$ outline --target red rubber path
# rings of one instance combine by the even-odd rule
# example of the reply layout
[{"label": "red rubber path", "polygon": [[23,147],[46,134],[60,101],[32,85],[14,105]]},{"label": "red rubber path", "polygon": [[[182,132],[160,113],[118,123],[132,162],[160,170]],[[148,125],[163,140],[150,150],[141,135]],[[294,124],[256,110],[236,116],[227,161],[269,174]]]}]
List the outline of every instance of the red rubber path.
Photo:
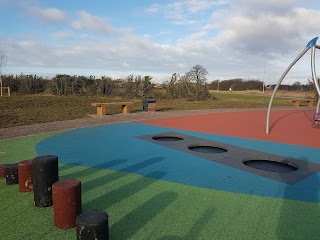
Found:
[{"label": "red rubber path", "polygon": [[272,110],[270,117],[270,134],[265,134],[266,124],[266,111],[250,111],[228,112],[213,113],[166,118],[140,121],[141,123],[178,129],[214,134],[244,138],[268,141],[318,148],[320,147],[320,125],[314,125],[314,110],[297,110]]}]

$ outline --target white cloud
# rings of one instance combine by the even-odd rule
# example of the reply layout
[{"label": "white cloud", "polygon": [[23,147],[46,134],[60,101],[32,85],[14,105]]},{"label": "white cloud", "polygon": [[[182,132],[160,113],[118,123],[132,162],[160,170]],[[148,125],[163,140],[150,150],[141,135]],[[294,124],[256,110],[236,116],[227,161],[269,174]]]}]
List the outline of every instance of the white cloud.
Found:
[{"label": "white cloud", "polygon": [[87,31],[105,34],[106,35],[113,35],[117,33],[117,30],[113,28],[110,24],[107,23],[106,19],[103,18],[98,16],[95,16],[85,11],[81,11],[77,14],[79,15],[79,19],[75,21],[73,21],[71,25],[73,29],[78,30]]},{"label": "white cloud", "polygon": [[161,5],[159,4],[153,4],[144,10],[146,11],[144,12],[151,14],[153,14],[159,12],[161,9]]},{"label": "white cloud", "polygon": [[209,23],[201,27],[201,30],[208,31],[215,29],[217,29],[218,26],[214,23]]},{"label": "white cloud", "polygon": [[201,11],[205,11],[210,9],[215,6],[226,5],[226,2],[224,1],[220,1],[202,0],[186,0],[184,1],[183,1],[186,6],[188,12],[191,13],[197,13]]},{"label": "white cloud", "polygon": [[62,40],[67,39],[73,36],[74,34],[72,32],[68,31],[62,31],[60,32],[55,32],[51,34],[51,37],[56,40]]},{"label": "white cloud", "polygon": [[30,40],[26,40],[24,41],[20,41],[18,44],[22,47],[34,47],[38,44],[36,43],[38,42]]},{"label": "white cloud", "polygon": [[195,22],[191,20],[190,20],[185,12],[184,6],[183,2],[179,1],[177,2],[171,3],[167,5],[164,9],[164,14],[167,18],[172,19],[172,23],[177,24],[191,24]]},{"label": "white cloud", "polygon": [[240,14],[253,17],[256,16],[261,16],[261,14],[265,14],[266,13],[276,15],[284,15],[289,11],[290,11],[297,1],[298,0],[280,0],[282,1],[274,0],[263,1],[259,0],[228,0],[230,1],[229,5],[233,12],[238,12],[236,13]]},{"label": "white cloud", "polygon": [[[170,74],[181,70],[182,74],[190,69],[193,65],[200,64],[207,68],[211,80],[239,77],[246,78],[261,77],[263,73],[263,66],[266,66],[266,77],[267,83],[274,83],[290,63],[306,45],[308,41],[319,33],[320,18],[318,18],[320,11],[299,6],[292,0],[262,2],[257,0],[230,0],[228,4],[224,1],[188,0],[178,0],[166,5],[152,5],[144,11],[153,14],[158,14],[176,24],[189,24],[198,23],[197,27],[191,26],[175,26],[175,30],[163,28],[163,32],[159,31],[160,36],[155,43],[150,33],[144,30],[142,35],[135,34],[133,30],[125,32],[110,25],[107,19],[85,11],[79,12],[76,19],[66,26],[72,28],[59,32],[53,32],[50,36],[58,40],[68,38],[77,41],[71,41],[55,43],[43,42],[26,38],[22,41],[14,40],[9,40],[4,45],[8,53],[8,65],[22,66],[89,69],[101,68],[110,71],[133,71],[146,72],[149,76],[155,73]],[[310,60],[307,56],[295,68],[296,73],[290,75],[292,79],[307,79],[310,69]],[[92,32],[114,37],[111,40],[105,37],[103,41]],[[186,36],[177,35],[178,31],[191,33]],[[202,13],[209,17],[201,19]],[[171,35],[166,39],[168,31]],[[79,34],[77,38],[71,34]],[[189,31],[182,31],[187,27]]]},{"label": "white cloud", "polygon": [[32,15],[43,20],[51,22],[60,22],[65,20],[65,16],[64,12],[56,8],[48,8],[42,9],[36,6],[26,5],[25,4],[25,9]]},{"label": "white cloud", "polygon": [[168,35],[172,33],[168,31],[167,31],[161,31],[160,30],[159,35]]},{"label": "white cloud", "polygon": [[153,4],[149,7],[145,9],[145,12],[150,13],[148,14],[160,13],[166,18],[171,20],[171,23],[178,25],[191,25],[196,23],[198,18],[197,14],[208,11],[212,10],[214,7],[226,5],[226,2],[222,0],[218,0],[214,1],[210,0],[176,0],[164,5],[157,4]]},{"label": "white cloud", "polygon": [[198,31],[200,32],[195,32],[189,35],[185,38],[181,40],[178,41],[184,43],[188,42],[191,42],[191,44],[195,42],[196,41],[200,41],[207,35],[207,31]]},{"label": "white cloud", "polygon": [[184,63],[179,63],[178,62],[177,67],[181,69],[184,69],[188,66]]},{"label": "white cloud", "polygon": [[[271,11],[264,12],[259,10],[255,11],[257,16],[243,14],[247,11],[237,12],[234,8],[233,12],[229,12],[230,17],[225,18],[226,12],[215,13],[211,22],[218,24],[220,31],[215,40],[216,43],[222,46],[236,46],[237,48],[242,50],[244,55],[248,54],[259,54],[263,53],[271,56],[272,53],[285,54],[301,46],[319,32],[318,31],[317,27],[320,23],[320,19],[315,16],[320,15],[320,11],[301,8],[291,8],[287,9],[285,14],[278,14],[278,12],[269,12]],[[285,1],[288,3],[293,1]],[[247,6],[248,10],[251,6]]]}]

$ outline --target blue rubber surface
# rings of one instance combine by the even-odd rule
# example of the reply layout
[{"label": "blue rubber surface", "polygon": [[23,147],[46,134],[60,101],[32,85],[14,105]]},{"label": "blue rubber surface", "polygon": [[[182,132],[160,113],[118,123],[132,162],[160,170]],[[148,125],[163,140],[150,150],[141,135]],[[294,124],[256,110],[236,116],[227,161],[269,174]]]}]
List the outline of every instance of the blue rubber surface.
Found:
[{"label": "blue rubber surface", "polygon": [[135,137],[150,134],[156,134],[169,131],[174,131],[180,133],[207,139],[246,148],[294,158],[311,162],[320,163],[320,149],[283,144],[224,136],[179,130],[134,123],[119,123],[107,125],[83,128],[69,131],[56,135],[38,143],[36,149],[38,155],[54,154],[58,156],[61,163],[79,165],[98,168],[103,168],[138,174],[144,176],[160,179],[157,172],[162,171],[161,180],[165,180],[193,186],[225,191],[278,198],[282,198],[314,202],[320,202],[320,193],[319,189],[320,177],[319,172],[293,185],[290,185],[269,179],[197,157],[192,155],[138,139]]}]

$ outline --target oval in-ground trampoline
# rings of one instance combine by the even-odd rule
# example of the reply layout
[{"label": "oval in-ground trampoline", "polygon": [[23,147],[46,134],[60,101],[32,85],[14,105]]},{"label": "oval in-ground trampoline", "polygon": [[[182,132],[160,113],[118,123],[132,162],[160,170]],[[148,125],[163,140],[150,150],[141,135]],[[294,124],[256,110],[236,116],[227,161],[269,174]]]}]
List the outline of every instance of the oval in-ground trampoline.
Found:
[{"label": "oval in-ground trampoline", "polygon": [[285,162],[280,162],[272,160],[245,160],[247,161],[243,161],[244,165],[248,166],[248,167],[264,171],[269,172],[275,172],[282,173],[293,172],[298,170],[299,169],[292,164]]},{"label": "oval in-ground trampoline", "polygon": [[192,151],[203,153],[223,153],[228,151],[227,149],[220,147],[213,146],[207,145],[192,145],[194,146],[189,146],[188,149],[190,149]]},{"label": "oval in-ground trampoline", "polygon": [[179,141],[183,140],[183,138],[175,136],[171,136],[170,135],[166,136],[156,136],[152,137],[153,140],[160,141],[166,141],[168,142]]},{"label": "oval in-ground trampoline", "polygon": [[[161,133],[138,136],[139,139],[147,141],[161,145],[165,147],[180,151],[220,164],[242,171],[262,177],[292,185],[312,175],[320,170],[320,164],[288,157],[268,153],[242,147],[222,142],[219,142],[177,132],[165,132]],[[159,137],[168,140],[173,139],[177,141],[161,141],[155,140]],[[184,141],[179,141],[180,139]]]}]

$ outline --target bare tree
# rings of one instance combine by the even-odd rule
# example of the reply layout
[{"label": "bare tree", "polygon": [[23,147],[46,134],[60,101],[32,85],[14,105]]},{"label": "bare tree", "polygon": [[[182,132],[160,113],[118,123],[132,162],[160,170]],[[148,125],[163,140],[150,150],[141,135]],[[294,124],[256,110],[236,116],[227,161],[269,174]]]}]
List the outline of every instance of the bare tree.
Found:
[{"label": "bare tree", "polygon": [[151,81],[153,77],[149,76],[144,76],[144,80],[142,82],[142,98],[144,99],[148,99],[150,96],[150,94],[152,90],[152,83]]},{"label": "bare tree", "polygon": [[166,82],[166,93],[168,97],[169,98],[171,99],[178,98],[177,85],[179,77],[180,78],[179,74],[175,73],[171,76],[171,78],[170,80]]},{"label": "bare tree", "polygon": [[195,96],[196,100],[200,100],[204,98],[208,97],[208,96],[207,92],[204,92],[205,82],[206,82],[208,73],[206,69],[201,65],[196,65],[191,68],[191,69],[187,74],[189,80],[195,84]]}]

